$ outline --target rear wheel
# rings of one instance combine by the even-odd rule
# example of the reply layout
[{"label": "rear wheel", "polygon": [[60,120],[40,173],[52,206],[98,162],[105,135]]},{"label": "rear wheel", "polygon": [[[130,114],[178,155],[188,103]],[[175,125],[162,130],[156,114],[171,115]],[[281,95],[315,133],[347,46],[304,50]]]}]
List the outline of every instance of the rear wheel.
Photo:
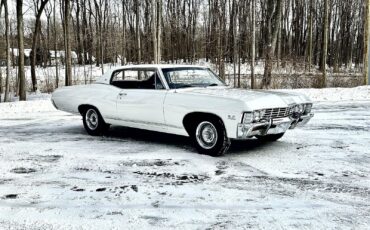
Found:
[{"label": "rear wheel", "polygon": [[262,141],[267,142],[272,142],[276,141],[281,138],[282,138],[285,133],[280,133],[282,134],[272,134],[264,136],[256,136],[256,138]]},{"label": "rear wheel", "polygon": [[228,149],[230,145],[230,140],[227,138],[226,131],[222,122],[218,119],[213,119],[209,118],[207,119],[201,119],[195,123],[195,127],[193,127],[191,137],[193,142],[199,153],[214,156],[220,156],[224,154]]},{"label": "rear wheel", "polygon": [[104,133],[109,127],[109,125],[105,123],[105,122],[97,109],[93,107],[91,107],[87,109],[86,110],[83,114],[83,121],[84,127],[88,134],[92,135],[93,136],[98,136],[104,134]]}]

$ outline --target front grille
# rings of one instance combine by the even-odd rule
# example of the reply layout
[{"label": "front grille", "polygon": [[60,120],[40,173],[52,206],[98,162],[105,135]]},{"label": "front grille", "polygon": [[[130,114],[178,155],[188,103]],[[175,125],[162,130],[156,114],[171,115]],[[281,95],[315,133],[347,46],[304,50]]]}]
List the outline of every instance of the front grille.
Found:
[{"label": "front grille", "polygon": [[287,108],[281,108],[265,109],[264,113],[262,117],[267,120],[271,119],[280,118],[286,117],[290,115],[290,109],[286,107]]}]

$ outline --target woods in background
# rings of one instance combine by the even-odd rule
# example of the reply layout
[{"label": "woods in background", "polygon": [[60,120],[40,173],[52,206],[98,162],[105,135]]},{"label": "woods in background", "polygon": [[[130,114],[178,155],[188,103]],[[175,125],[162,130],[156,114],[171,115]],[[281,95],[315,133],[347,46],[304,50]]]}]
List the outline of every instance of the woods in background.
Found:
[{"label": "woods in background", "polygon": [[[12,62],[9,51],[12,47],[19,48],[18,65],[19,96],[25,100],[24,71],[24,47],[31,48],[31,61],[32,91],[37,89],[35,67],[37,63],[37,50],[47,51],[61,49],[65,50],[65,85],[72,85],[72,50],[77,54],[77,63],[81,65],[95,63],[104,72],[104,63],[193,63],[201,59],[214,63],[220,76],[225,79],[225,63],[232,63],[234,72],[234,87],[241,87],[240,65],[251,65],[251,88],[270,88],[273,68],[283,68],[287,65],[297,66],[308,73],[320,73],[316,87],[326,87],[326,71],[330,68],[333,72],[348,71],[355,69],[363,70],[364,57],[367,50],[365,28],[367,16],[366,0],[311,0],[307,1],[293,0],[119,0],[23,0],[12,1],[1,0],[1,23],[6,29],[0,35],[6,43],[0,42],[0,59],[6,59],[10,69]],[[264,74],[260,85],[255,81],[254,74],[255,61],[264,62]],[[44,55],[42,66],[50,65],[50,55]],[[33,15],[26,13],[24,7],[32,9]],[[13,7],[17,14],[7,14]]]}]

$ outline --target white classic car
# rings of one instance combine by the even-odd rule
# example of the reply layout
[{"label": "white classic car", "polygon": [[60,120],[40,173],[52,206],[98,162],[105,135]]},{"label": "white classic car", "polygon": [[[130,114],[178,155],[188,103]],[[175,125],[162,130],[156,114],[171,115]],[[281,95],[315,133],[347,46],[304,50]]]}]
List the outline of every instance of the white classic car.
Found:
[{"label": "white classic car", "polygon": [[230,139],[247,139],[255,137],[264,141],[274,141],[282,137],[287,130],[306,124],[314,116],[311,112],[312,104],[309,98],[301,94],[254,90],[236,89],[228,87],[219,77],[208,68],[197,66],[173,65],[135,65],[115,68],[107,72],[93,84],[60,88],[52,94],[52,103],[59,110],[82,115],[84,127],[89,135],[102,135],[112,125],[117,125],[187,136],[191,138],[195,146],[200,153],[216,156],[224,154],[230,146]]}]

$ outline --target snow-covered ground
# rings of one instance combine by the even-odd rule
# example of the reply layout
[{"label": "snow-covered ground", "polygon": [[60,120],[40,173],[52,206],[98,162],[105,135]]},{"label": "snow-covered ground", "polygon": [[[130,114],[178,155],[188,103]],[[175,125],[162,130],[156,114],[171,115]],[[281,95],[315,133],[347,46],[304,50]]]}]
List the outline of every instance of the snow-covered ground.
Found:
[{"label": "snow-covered ground", "polygon": [[187,138],[114,126],[106,137],[92,137],[85,134],[80,117],[54,110],[47,95],[31,97],[31,101],[0,104],[0,229],[147,229],[151,228],[210,229],[370,229],[370,87],[349,89],[297,90],[308,94],[317,102],[314,106],[315,118],[303,129],[291,130],[277,143],[263,144],[255,140],[234,142],[228,154],[218,158],[200,155],[190,146]]}]

